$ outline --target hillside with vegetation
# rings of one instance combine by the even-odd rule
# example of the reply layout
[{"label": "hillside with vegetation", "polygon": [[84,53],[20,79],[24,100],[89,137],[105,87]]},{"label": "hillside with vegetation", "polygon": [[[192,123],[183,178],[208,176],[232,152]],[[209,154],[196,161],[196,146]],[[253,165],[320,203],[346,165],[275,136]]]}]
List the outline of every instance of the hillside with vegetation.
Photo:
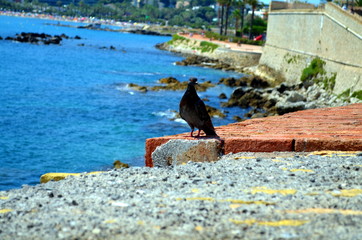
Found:
[{"label": "hillside with vegetation", "polygon": [[263,6],[256,0],[243,0],[239,1],[233,0],[193,0],[180,2],[175,0],[160,0],[141,2],[135,4],[131,1],[117,0],[101,0],[92,4],[88,1],[73,1],[67,4],[64,0],[53,1],[43,0],[26,0],[22,3],[0,0],[0,11],[9,11],[26,12],[50,14],[63,16],[82,17],[92,17],[100,19],[111,19],[116,21],[135,22],[172,26],[177,26],[202,29],[207,30],[217,28],[220,35],[231,35],[242,36],[251,38],[265,32],[267,24],[264,19],[253,13]]}]

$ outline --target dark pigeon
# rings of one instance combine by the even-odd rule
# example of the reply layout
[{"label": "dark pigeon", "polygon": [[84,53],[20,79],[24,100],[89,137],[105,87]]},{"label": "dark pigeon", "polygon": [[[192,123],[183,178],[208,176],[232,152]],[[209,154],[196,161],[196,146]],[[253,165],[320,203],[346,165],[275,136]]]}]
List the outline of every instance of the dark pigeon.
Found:
[{"label": "dark pigeon", "polygon": [[197,94],[195,87],[197,83],[197,78],[191,78],[186,91],[182,98],[180,102],[179,109],[180,114],[181,118],[185,120],[191,128],[191,137],[193,137],[193,132],[195,127],[199,129],[197,137],[201,136],[200,135],[200,131],[203,130],[207,136],[217,136],[213,125],[210,117],[207,111],[204,103]]}]

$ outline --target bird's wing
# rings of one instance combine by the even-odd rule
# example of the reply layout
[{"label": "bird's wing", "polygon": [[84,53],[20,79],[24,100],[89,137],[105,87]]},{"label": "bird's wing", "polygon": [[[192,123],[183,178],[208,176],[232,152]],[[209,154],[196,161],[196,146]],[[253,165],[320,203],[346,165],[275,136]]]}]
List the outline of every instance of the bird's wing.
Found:
[{"label": "bird's wing", "polygon": [[206,107],[204,103],[200,98],[195,104],[195,108],[197,113],[201,120],[206,120],[210,119],[210,117],[207,111]]}]

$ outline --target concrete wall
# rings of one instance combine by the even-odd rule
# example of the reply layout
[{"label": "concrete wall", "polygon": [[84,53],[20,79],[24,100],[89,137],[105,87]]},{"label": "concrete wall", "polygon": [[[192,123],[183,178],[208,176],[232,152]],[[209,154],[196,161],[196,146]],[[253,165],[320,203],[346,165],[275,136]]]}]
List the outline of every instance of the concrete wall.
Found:
[{"label": "concrete wall", "polygon": [[[335,93],[340,93],[349,88],[354,91],[362,89],[362,20],[358,17],[344,11],[340,8],[332,3],[328,3],[324,9],[287,10],[273,11],[269,13],[269,17],[267,37],[267,41],[262,54],[257,72],[261,75],[267,75],[272,79],[275,74],[287,82],[291,83],[295,83],[299,81],[303,69],[308,66],[313,59],[318,56],[326,62],[325,68],[329,75],[337,73],[336,80]],[[272,74],[264,69],[271,70]]]}]

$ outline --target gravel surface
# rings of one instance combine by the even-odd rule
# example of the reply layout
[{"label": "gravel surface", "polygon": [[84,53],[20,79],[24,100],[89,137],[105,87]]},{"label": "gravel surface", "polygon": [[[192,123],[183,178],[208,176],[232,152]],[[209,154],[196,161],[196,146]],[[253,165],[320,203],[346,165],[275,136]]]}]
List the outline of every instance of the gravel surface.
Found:
[{"label": "gravel surface", "polygon": [[69,177],[62,181],[23,187],[23,188],[0,192],[0,239],[362,239],[362,154],[323,156],[315,156],[283,154],[259,156],[248,152],[224,156],[220,161],[213,163],[193,163],[165,168],[136,168],[120,169],[95,175],[82,175],[78,177]]}]

